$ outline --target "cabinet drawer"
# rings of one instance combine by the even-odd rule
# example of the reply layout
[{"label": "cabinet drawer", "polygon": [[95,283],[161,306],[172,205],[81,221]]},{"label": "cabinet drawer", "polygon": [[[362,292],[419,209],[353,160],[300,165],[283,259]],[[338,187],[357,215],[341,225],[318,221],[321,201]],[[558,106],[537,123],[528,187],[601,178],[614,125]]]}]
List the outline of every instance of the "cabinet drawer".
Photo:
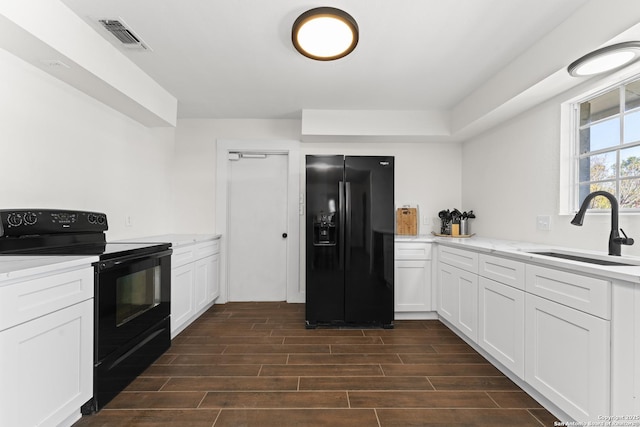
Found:
[{"label": "cabinet drawer", "polygon": [[213,240],[215,241],[210,241],[199,243],[195,245],[195,255],[196,259],[200,259],[214,254],[219,252],[219,240]]},{"label": "cabinet drawer", "polygon": [[599,317],[605,319],[610,319],[611,295],[611,282],[604,280],[532,265],[526,265],[526,291],[533,294]]},{"label": "cabinet drawer", "polygon": [[479,254],[479,275],[516,288],[523,290],[525,289],[525,263],[484,254]]},{"label": "cabinet drawer", "polygon": [[448,264],[462,269],[477,274],[478,270],[478,253],[470,251],[439,245],[438,260],[440,262]]},{"label": "cabinet drawer", "polygon": [[418,242],[414,243],[404,242],[398,242],[396,241],[394,246],[395,248],[395,253],[394,258],[397,260],[427,260],[431,259],[432,244],[428,243]]},{"label": "cabinet drawer", "polygon": [[19,282],[8,286],[0,287],[0,331],[16,325],[92,298],[94,294],[94,270],[92,266],[80,269]]},{"label": "cabinet drawer", "polygon": [[172,268],[179,267],[188,263],[194,262],[196,260],[195,245],[189,245],[183,247],[173,248],[172,259]]}]

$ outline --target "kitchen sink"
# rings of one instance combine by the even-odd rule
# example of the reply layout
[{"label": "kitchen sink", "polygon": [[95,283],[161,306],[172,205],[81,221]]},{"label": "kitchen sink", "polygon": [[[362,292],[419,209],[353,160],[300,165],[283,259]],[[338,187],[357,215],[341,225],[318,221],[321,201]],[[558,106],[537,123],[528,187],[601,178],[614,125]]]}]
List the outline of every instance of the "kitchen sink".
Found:
[{"label": "kitchen sink", "polygon": [[540,252],[528,252],[528,253],[545,256],[565,259],[575,261],[606,266],[636,266],[639,264],[620,262],[607,259],[595,258],[578,255],[559,252],[547,251],[542,251]]}]

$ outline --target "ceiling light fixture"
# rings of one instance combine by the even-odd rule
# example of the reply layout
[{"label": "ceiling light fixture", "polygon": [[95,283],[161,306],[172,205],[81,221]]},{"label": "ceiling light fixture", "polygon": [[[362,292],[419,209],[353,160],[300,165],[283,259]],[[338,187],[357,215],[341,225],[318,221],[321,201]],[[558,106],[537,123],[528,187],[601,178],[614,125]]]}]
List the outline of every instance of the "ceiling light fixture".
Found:
[{"label": "ceiling light fixture", "polygon": [[292,41],[294,46],[302,55],[315,60],[327,61],[339,59],[351,53],[355,48],[359,39],[359,31],[358,26],[354,18],[342,10],[330,7],[320,7],[309,10],[298,17],[292,27]]},{"label": "ceiling light fixture", "polygon": [[640,42],[636,41],[629,41],[608,46],[594,51],[580,58],[569,65],[567,70],[571,76],[578,77],[590,76],[614,70],[629,64],[640,58]]}]

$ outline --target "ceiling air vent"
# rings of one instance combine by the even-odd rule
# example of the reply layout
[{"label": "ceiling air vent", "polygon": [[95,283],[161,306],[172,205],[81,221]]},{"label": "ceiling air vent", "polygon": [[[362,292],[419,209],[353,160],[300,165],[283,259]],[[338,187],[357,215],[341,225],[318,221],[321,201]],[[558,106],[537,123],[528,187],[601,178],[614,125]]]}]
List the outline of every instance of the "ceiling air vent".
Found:
[{"label": "ceiling air vent", "polygon": [[122,46],[129,49],[150,50],[135,33],[127,27],[125,23],[120,19],[99,19],[98,21],[105,29],[119,40]]}]

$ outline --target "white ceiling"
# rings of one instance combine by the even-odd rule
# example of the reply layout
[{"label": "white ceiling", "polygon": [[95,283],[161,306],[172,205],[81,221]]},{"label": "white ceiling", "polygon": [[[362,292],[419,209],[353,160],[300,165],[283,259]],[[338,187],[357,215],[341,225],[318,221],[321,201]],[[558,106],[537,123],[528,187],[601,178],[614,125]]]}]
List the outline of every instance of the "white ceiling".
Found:
[{"label": "white ceiling", "polygon": [[[353,110],[451,110],[474,91],[579,9],[589,0],[331,0],[321,4],[301,0],[63,0],[66,5],[108,39],[116,40],[97,25],[97,18],[121,18],[152,50],[145,52],[121,49],[138,66],[178,99],[178,118],[299,118],[302,109]],[[333,6],[345,10],[355,18],[360,28],[360,41],[355,51],[348,57],[332,62],[313,61],[298,54],[291,44],[291,27],[295,19],[306,10],[320,6]]]}]

